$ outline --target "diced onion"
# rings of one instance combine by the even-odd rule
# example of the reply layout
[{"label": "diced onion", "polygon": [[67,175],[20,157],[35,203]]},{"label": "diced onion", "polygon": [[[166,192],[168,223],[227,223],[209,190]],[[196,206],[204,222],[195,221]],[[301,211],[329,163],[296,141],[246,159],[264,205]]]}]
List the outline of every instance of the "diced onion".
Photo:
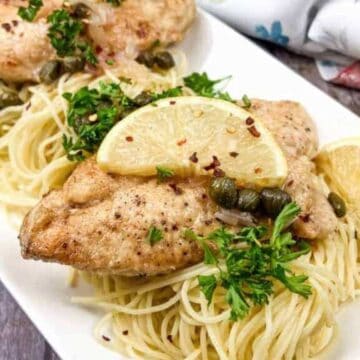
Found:
[{"label": "diced onion", "polygon": [[215,213],[215,218],[229,225],[236,226],[240,225],[247,226],[252,226],[256,225],[256,223],[255,219],[251,213],[247,212],[243,212],[236,210],[230,210],[222,209]]}]

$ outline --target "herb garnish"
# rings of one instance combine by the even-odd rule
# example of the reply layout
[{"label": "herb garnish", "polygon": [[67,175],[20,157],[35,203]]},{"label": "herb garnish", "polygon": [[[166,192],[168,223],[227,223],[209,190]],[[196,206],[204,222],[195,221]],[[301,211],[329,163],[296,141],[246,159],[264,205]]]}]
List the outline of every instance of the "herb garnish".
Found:
[{"label": "herb garnish", "polygon": [[62,95],[69,103],[69,107],[67,119],[67,123],[76,133],[77,139],[70,138],[65,135],[63,137],[63,145],[70,160],[80,160],[84,159],[84,152],[93,153],[106,135],[117,121],[123,117],[126,110],[132,107],[132,101],[122,91],[119,85],[114,83],[107,84],[101,83],[99,89],[90,89],[87,87],[83,87],[74,94],[66,93]]},{"label": "herb garnish", "polygon": [[246,109],[250,109],[252,105],[251,101],[245,93],[242,98],[242,104],[243,102],[242,108]]},{"label": "herb garnish", "polygon": [[117,7],[121,5],[124,0],[107,0],[105,1],[111,4],[115,7]]},{"label": "herb garnish", "polygon": [[42,0],[29,0],[29,4],[27,8],[21,6],[18,10],[18,15],[23,19],[30,22],[33,21],[41,7],[43,6],[43,4]]},{"label": "herb garnish", "polygon": [[211,80],[205,72],[200,74],[200,73],[195,72],[190,75],[184,78],[184,83],[187,87],[191,89],[198,95],[206,97],[222,99],[222,100],[233,101],[229,94],[226,92],[222,92],[216,89],[216,85],[229,78],[229,77],[224,78],[215,80]]},{"label": "herb garnish", "polygon": [[[204,264],[215,265],[219,268],[219,276],[199,276],[198,280],[201,290],[210,304],[216,286],[220,285],[227,290],[226,300],[231,307],[231,320],[243,319],[249,312],[251,305],[263,305],[268,303],[269,297],[273,292],[273,282],[275,278],[283,283],[289,290],[306,298],[311,295],[311,287],[305,281],[309,278],[305,275],[295,275],[289,268],[287,263],[309,252],[311,247],[304,242],[296,243],[290,232],[283,232],[287,225],[297,217],[300,212],[299,206],[294,202],[286,205],[275,221],[272,233],[269,238],[267,228],[260,226],[243,228],[239,233],[234,233],[222,228],[216,230],[205,237],[196,235],[192,230],[187,229],[184,233],[185,238],[199,241],[204,250]],[[217,255],[210,248],[209,243],[216,244],[219,251]]]},{"label": "herb garnish", "polygon": [[174,171],[166,167],[162,166],[157,166],[156,168],[158,180],[159,182],[163,182],[167,180],[173,176],[174,176]]},{"label": "herb garnish", "polygon": [[48,32],[48,36],[53,47],[56,51],[58,56],[62,57],[67,56],[72,56],[80,53],[81,56],[89,63],[93,65],[99,63],[90,44],[88,42],[80,40],[80,36],[84,28],[83,23],[70,15],[65,9],[54,10],[48,17],[47,21],[50,25]]},{"label": "herb garnish", "polygon": [[148,231],[146,239],[147,242],[152,246],[163,239],[163,231],[154,226],[151,226]]},{"label": "herb garnish", "polygon": [[[100,83],[99,89],[91,89],[84,87],[73,94],[69,93],[62,94],[69,104],[67,119],[67,123],[75,132],[77,138],[74,138],[63,135],[63,146],[67,154],[68,159],[74,161],[80,161],[84,159],[86,154],[95,152],[106,135],[115,124],[130,113],[141,106],[128,96],[126,96],[118,84],[114,83]],[[183,92],[179,86],[159,93],[148,93],[153,101],[168,97],[180,96]]]}]

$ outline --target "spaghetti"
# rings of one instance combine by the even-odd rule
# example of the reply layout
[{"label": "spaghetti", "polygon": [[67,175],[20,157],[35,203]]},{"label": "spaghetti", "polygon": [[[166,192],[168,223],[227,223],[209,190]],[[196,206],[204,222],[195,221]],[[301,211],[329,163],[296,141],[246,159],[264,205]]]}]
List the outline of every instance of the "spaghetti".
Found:
[{"label": "spaghetti", "polygon": [[[222,359],[306,359],[319,354],[327,349],[336,335],[336,323],[334,317],[341,303],[352,299],[359,294],[360,284],[358,249],[355,222],[351,213],[338,221],[336,230],[326,239],[315,243],[310,253],[291,263],[294,270],[308,275],[314,293],[308,300],[287,290],[278,283],[268,305],[261,307],[253,307],[249,315],[243,320],[235,322],[229,320],[230,309],[225,299],[225,289],[217,287],[210,307],[200,289],[197,276],[215,274],[219,269],[199,264],[171,274],[150,279],[129,278],[82,273],[83,277],[92,284],[96,292],[95,296],[72,299],[75,303],[99,307],[107,312],[95,329],[95,336],[103,345],[133,358],[144,359]],[[36,85],[28,88],[31,95],[30,101],[24,105],[8,107],[0,112],[0,200],[8,214],[19,220],[48,190],[61,186],[76,164],[67,159],[62,144],[62,134],[74,135],[66,123],[67,103],[62,94],[66,92],[75,92],[84,86],[95,87],[101,82],[119,82],[125,94],[133,98],[144,90],[157,92],[181,85],[186,62],[181,54],[176,54],[179,66],[165,74],[155,73],[134,62],[124,62],[101,76],[81,73],[70,76],[64,75],[55,86]],[[326,194],[329,190],[320,176],[320,185]],[[122,77],[131,78],[130,83]]]}]

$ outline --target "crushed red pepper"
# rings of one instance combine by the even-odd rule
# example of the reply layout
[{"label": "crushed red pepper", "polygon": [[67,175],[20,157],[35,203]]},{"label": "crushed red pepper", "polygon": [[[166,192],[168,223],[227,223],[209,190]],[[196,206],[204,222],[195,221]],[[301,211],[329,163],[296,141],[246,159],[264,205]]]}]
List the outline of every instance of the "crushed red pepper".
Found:
[{"label": "crushed red pepper", "polygon": [[257,138],[261,136],[261,135],[254,125],[252,126],[251,126],[247,128],[250,133],[255,137],[257,137]]},{"label": "crushed red pepper", "polygon": [[198,152],[194,152],[189,158],[190,161],[194,163],[197,163],[198,162],[197,153]]}]

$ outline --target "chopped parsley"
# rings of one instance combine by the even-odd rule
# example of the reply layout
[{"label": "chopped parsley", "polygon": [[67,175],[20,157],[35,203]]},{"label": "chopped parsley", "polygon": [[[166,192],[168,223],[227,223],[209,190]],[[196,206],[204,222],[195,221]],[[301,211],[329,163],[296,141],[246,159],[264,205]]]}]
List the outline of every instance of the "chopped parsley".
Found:
[{"label": "chopped parsley", "polygon": [[70,138],[65,135],[63,137],[63,145],[69,159],[78,161],[84,159],[85,155],[84,152],[91,153],[95,152],[103,139],[117,121],[124,117],[126,111],[133,106],[132,102],[122,91],[119,85],[114,83],[107,84],[101,83],[99,89],[90,89],[87,87],[83,87],[74,94],[66,93],[62,95],[69,102],[69,108],[67,118],[67,122],[69,127],[73,128],[77,137],[76,139]]},{"label": "chopped parsley", "polygon": [[158,180],[159,182],[163,182],[170,178],[174,176],[174,171],[166,167],[162,166],[157,166],[156,168]]},{"label": "chopped parsley", "polygon": [[243,102],[242,108],[247,109],[251,108],[252,104],[251,101],[246,94],[244,96],[243,94],[242,100],[242,104]]},{"label": "chopped parsley", "polygon": [[216,85],[229,78],[228,77],[220,79],[214,80],[209,79],[207,73],[199,73],[195,72],[190,75],[184,78],[184,83],[187,87],[191,89],[198,95],[211,98],[216,98],[229,101],[233,101],[229,94],[226,92],[222,92],[216,89]]},{"label": "chopped parsley", "polygon": [[[74,137],[63,135],[63,146],[69,159],[73,161],[80,161],[84,159],[87,154],[94,153],[106,135],[116,123],[133,111],[142,106],[134,100],[124,94],[119,84],[113,83],[100,83],[99,89],[84,87],[72,94],[67,92],[62,96],[68,101],[69,107],[67,117],[67,125],[74,130],[76,136]],[[164,98],[178,96],[182,94],[181,88],[177,87],[158,93],[149,93],[150,101],[155,101]],[[159,178],[165,179],[168,175],[168,171],[161,171],[161,166]]]},{"label": "chopped parsley", "polygon": [[113,61],[115,60],[109,59],[107,61],[106,59],[106,64],[110,66],[114,65],[115,62]]},{"label": "chopped parsley", "polygon": [[29,4],[27,8],[21,6],[18,10],[18,15],[23,19],[30,22],[33,21],[41,7],[43,6],[43,4],[42,0],[29,0]]},{"label": "chopped parsley", "polygon": [[213,275],[205,276],[207,275],[202,275],[198,276],[199,285],[201,290],[204,294],[207,300],[208,300],[208,304],[210,304],[212,300],[212,297],[216,287],[217,287],[217,280],[215,276]]},{"label": "chopped parsley", "polygon": [[92,47],[88,42],[81,40],[81,34],[84,28],[83,23],[79,20],[73,17],[64,9],[54,10],[48,17],[47,21],[49,24],[48,36],[53,47],[56,51],[58,56],[60,57],[80,55],[91,65],[96,65],[98,61],[93,51]]},{"label": "chopped parsley", "polygon": [[151,226],[148,231],[146,239],[147,242],[152,246],[163,239],[163,231],[154,226]]},{"label": "chopped parsley", "polygon": [[[217,285],[226,289],[226,300],[231,308],[231,320],[243,319],[249,312],[251,305],[263,305],[268,303],[269,297],[273,292],[274,279],[283,283],[283,285],[291,291],[307,298],[311,295],[311,286],[305,282],[309,278],[305,275],[295,275],[290,269],[288,263],[309,252],[311,247],[305,242],[296,243],[290,232],[284,231],[289,223],[299,215],[300,209],[296,202],[286,205],[275,221],[271,236],[265,226],[247,227],[243,228],[239,233],[234,233],[222,228],[216,230],[205,237],[196,235],[192,230],[187,229],[183,234],[186,239],[199,241],[204,250],[204,263],[218,267],[220,275],[202,276],[198,277],[200,288],[209,304]],[[210,247],[211,243],[219,248],[217,253],[213,252]]]},{"label": "chopped parsley", "polygon": [[160,93],[153,93],[151,94],[153,99],[153,101],[155,101],[166,98],[171,97],[177,97],[183,95],[182,87],[178,86],[178,87],[171,88]]},{"label": "chopped parsley", "polygon": [[124,0],[106,0],[106,2],[114,6],[115,7],[117,7],[121,5]]}]

